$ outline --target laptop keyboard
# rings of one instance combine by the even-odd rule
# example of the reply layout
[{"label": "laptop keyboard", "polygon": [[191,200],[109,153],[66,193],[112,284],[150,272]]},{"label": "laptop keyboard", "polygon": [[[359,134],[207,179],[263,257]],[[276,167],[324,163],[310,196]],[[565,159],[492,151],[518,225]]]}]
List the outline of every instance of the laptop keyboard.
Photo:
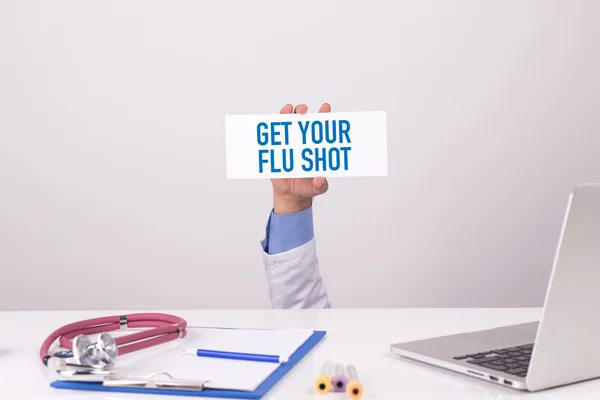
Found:
[{"label": "laptop keyboard", "polygon": [[526,344],[520,346],[505,348],[483,352],[464,355],[454,357],[455,360],[463,360],[468,363],[520,377],[526,377],[534,344]]}]

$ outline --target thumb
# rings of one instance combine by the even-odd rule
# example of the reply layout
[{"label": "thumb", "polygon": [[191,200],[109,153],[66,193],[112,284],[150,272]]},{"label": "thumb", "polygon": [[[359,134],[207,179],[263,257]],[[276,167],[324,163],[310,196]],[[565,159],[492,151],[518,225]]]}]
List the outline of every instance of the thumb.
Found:
[{"label": "thumb", "polygon": [[319,195],[325,193],[328,189],[328,183],[325,177],[317,177],[313,179],[312,184],[312,191],[314,196]]}]

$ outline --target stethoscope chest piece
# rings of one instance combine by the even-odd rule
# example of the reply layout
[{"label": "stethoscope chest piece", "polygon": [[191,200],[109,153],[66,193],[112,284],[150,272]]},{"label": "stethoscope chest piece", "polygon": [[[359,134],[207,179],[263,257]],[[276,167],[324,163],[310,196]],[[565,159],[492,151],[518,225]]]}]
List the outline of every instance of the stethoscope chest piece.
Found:
[{"label": "stethoscope chest piece", "polygon": [[117,344],[116,343],[112,336],[107,333],[102,333],[98,335],[96,342],[92,342],[86,335],[77,335],[73,340],[73,357],[77,364],[100,368],[110,367],[114,365],[114,361],[118,354]]}]

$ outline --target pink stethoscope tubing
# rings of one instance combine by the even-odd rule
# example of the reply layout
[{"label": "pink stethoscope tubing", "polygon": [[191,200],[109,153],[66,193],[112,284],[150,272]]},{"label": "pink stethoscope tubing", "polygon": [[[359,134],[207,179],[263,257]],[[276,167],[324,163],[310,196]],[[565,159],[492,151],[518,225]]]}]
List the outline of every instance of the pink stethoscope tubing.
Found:
[{"label": "pink stethoscope tubing", "polygon": [[39,355],[45,365],[48,359],[53,356],[49,352],[53,343],[58,339],[61,346],[72,351],[72,339],[79,335],[87,335],[118,330],[124,328],[151,328],[136,333],[120,336],[114,339],[118,347],[118,354],[122,355],[154,346],[177,339],[185,337],[187,333],[187,322],[182,318],[168,314],[154,313],[138,313],[126,315],[120,315],[96,318],[75,322],[64,326],[51,333],[42,344]]}]

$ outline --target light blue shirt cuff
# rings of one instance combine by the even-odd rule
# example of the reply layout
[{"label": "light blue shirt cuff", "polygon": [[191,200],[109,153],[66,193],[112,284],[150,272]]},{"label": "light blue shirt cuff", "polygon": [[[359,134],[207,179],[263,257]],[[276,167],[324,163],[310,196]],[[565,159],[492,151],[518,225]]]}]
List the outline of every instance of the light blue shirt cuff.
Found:
[{"label": "light blue shirt cuff", "polygon": [[296,213],[279,215],[271,211],[267,224],[265,238],[262,242],[264,251],[271,255],[285,252],[301,246],[307,243],[313,238],[314,234],[312,206],[304,210]]}]

